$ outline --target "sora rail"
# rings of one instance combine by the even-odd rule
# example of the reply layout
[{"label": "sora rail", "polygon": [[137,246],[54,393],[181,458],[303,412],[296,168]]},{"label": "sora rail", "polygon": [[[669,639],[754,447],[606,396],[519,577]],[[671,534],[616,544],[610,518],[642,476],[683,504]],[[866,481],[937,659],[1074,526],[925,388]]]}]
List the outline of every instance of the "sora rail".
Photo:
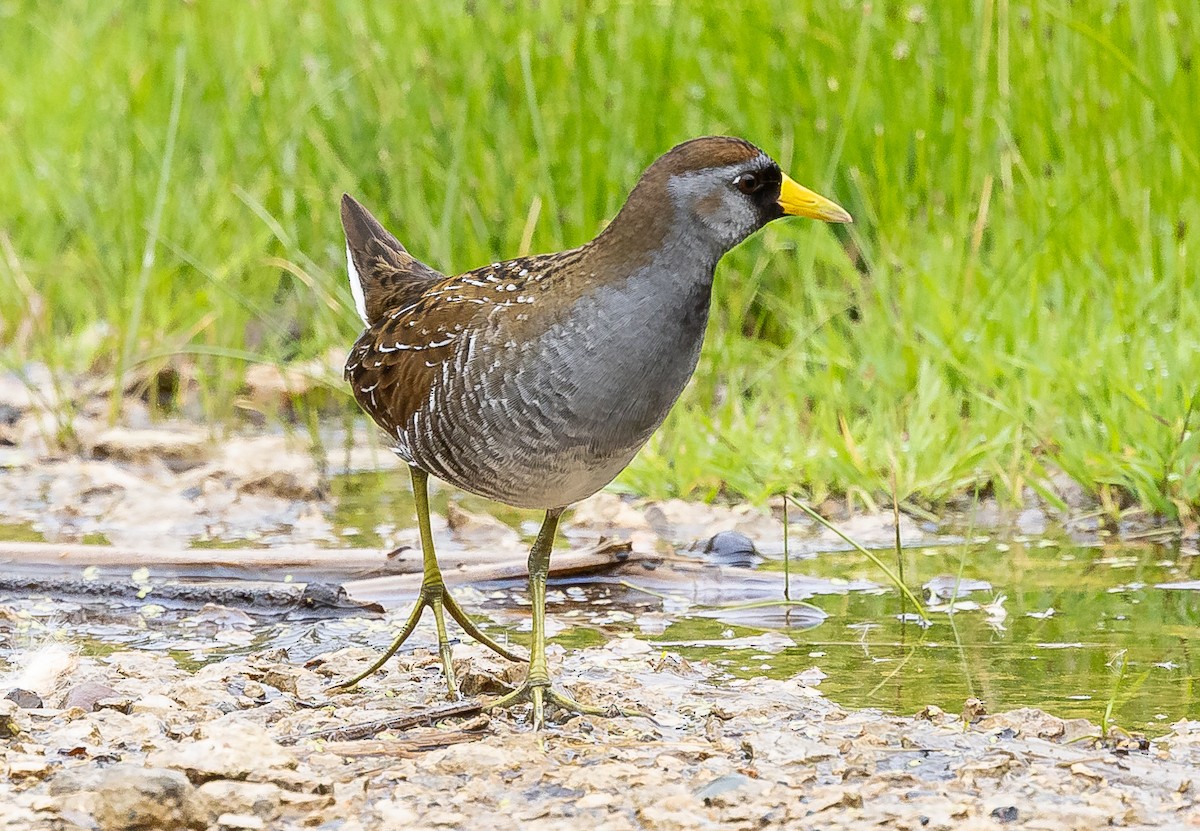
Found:
[{"label": "sora rail", "polygon": [[535,729],[543,724],[546,701],[570,711],[594,713],[551,684],[545,653],[545,589],[552,544],[563,508],[600,490],[620,472],[662,422],[696,367],[707,320],[715,267],[725,253],[772,220],[789,215],[838,222],[852,221],[843,208],[790,180],[773,160],[749,142],[733,137],[703,137],[676,146],[649,166],[612,222],[593,241],[565,252],[517,258],[449,278],[417,260],[354,199],[344,195],[342,205],[351,291],[366,328],[351,351],[344,374],[358,402],[384,432],[392,448],[410,467],[424,557],[424,581],[415,608],[389,650],[375,665],[343,686],[350,686],[380,667],[412,632],[426,606],[433,611],[444,673],[452,695],[457,695],[444,611],[472,636],[508,659],[517,657],[480,630],[448,593],[436,560],[430,528],[427,481],[431,474],[453,486],[518,507],[545,510],[545,518],[529,556],[529,587],[533,618],[531,657],[525,683],[487,706],[502,707],[529,700]]}]

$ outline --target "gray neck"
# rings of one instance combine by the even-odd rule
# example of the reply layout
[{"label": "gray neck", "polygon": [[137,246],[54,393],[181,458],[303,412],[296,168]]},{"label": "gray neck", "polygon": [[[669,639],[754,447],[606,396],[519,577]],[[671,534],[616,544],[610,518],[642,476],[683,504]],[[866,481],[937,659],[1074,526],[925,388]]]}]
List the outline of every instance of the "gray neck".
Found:
[{"label": "gray neck", "polygon": [[661,423],[689,380],[696,366],[708,318],[714,268],[721,254],[682,233],[670,236],[661,247],[651,253],[644,265],[622,280],[599,285],[582,299],[572,320],[564,324],[575,347],[560,359],[569,366],[574,388],[568,405],[576,418],[589,422],[589,442],[598,447],[607,446],[612,453],[628,449],[630,456]]},{"label": "gray neck", "polygon": [[689,223],[677,223],[671,234],[664,241],[662,247],[653,253],[648,264],[629,278],[626,290],[633,297],[643,296],[647,308],[655,310],[642,322],[646,329],[642,336],[653,337],[655,333],[679,338],[679,346],[692,345],[688,340],[694,336],[694,348],[697,355],[707,321],[715,268],[724,251],[714,244],[709,235],[695,232]]},{"label": "gray neck", "polygon": [[727,250],[697,218],[678,212],[687,217],[686,221],[677,221],[659,249],[652,254],[653,267],[662,275],[670,274],[672,280],[681,285],[702,285],[710,290],[716,265]]}]

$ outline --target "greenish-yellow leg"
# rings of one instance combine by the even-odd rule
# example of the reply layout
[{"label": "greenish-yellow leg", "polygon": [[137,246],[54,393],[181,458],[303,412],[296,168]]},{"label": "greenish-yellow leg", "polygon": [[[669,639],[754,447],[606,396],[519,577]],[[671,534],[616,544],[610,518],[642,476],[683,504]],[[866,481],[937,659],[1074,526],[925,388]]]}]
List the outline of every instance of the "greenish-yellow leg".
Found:
[{"label": "greenish-yellow leg", "polygon": [[335,688],[348,688],[374,673],[389,660],[413,632],[425,608],[430,608],[434,615],[438,638],[439,651],[447,684],[452,697],[459,697],[452,664],[452,653],[444,618],[443,609],[470,636],[507,659],[515,661],[520,660],[518,656],[483,633],[461,608],[446,588],[434,551],[430,519],[427,485],[429,475],[414,467],[410,468],[423,554],[423,579],[418,599],[406,623],[389,648],[372,666],[349,681],[335,685]]},{"label": "greenish-yellow leg", "polygon": [[545,703],[549,702],[564,710],[583,714],[603,716],[623,713],[619,710],[586,706],[560,690],[552,686],[546,656],[545,619],[546,584],[552,547],[562,508],[548,511],[529,556],[529,590],[532,607],[532,648],[527,678],[520,687],[485,705],[486,710],[505,708],[528,701],[532,706],[532,719],[534,730],[541,729],[544,723]]}]

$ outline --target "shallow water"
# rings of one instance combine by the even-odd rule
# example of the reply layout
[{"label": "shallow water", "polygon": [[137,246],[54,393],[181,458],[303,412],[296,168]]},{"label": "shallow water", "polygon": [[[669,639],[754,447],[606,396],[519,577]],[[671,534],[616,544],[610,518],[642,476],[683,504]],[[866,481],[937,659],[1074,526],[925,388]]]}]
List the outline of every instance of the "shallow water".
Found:
[{"label": "shallow water", "polygon": [[[634,636],[693,661],[707,660],[723,668],[730,679],[754,676],[789,677],[801,672],[836,702],[911,714],[929,703],[957,712],[967,697],[980,698],[991,712],[1032,705],[1063,717],[1082,716],[1099,723],[1111,707],[1111,719],[1124,728],[1156,735],[1177,718],[1200,717],[1193,641],[1200,639],[1200,560],[1158,545],[1088,547],[1050,537],[905,550],[904,575],[916,594],[932,580],[943,596],[924,626],[870,562],[855,552],[826,553],[791,561],[792,595],[823,611],[761,604],[783,598],[783,563],[778,556],[761,557],[753,568],[718,565],[708,555],[679,552],[693,563],[553,585],[549,600],[553,641],[566,648]],[[387,619],[349,618],[318,620],[256,614],[253,619],[160,606],[151,592],[145,599],[111,600],[101,605],[85,600],[0,598],[0,603],[14,611],[0,654],[32,645],[52,629],[94,655],[131,647],[167,652],[188,666],[259,648],[287,647],[293,661],[349,643],[385,648],[408,600],[398,597]],[[378,546],[382,529],[412,521],[411,495],[381,496],[381,477],[342,476],[334,480],[331,519],[347,546]],[[519,582],[456,588],[456,594],[504,637],[526,644],[529,626],[527,601]],[[527,537],[536,531],[536,516],[456,496],[457,503],[472,511],[488,510]],[[0,539],[36,539],[36,531],[25,526],[0,526]],[[421,626],[413,647],[429,646],[432,626]],[[445,507],[445,492],[434,496],[435,511]],[[894,551],[880,554],[894,565]]]},{"label": "shallow water", "polygon": [[[756,673],[761,665],[771,666],[765,673],[785,675],[816,666],[828,676],[819,687],[829,697],[849,706],[876,706],[908,714],[929,703],[957,711],[966,697],[978,697],[992,711],[1035,705],[1062,717],[1081,716],[1100,722],[1111,699],[1113,720],[1126,728],[1153,731],[1156,724],[1200,714],[1194,687],[1200,670],[1192,650],[1199,633],[1200,595],[1196,591],[1156,588],[1156,584],[1179,581],[1196,568],[1162,548],[1087,548],[1056,545],[1011,543],[1001,552],[992,544],[908,551],[905,571],[914,584],[941,574],[989,581],[993,590],[972,593],[968,598],[983,605],[1004,594],[1003,615],[983,609],[928,613],[933,623],[928,627],[898,620],[899,597],[858,591],[813,601],[831,616],[817,628],[792,634],[796,646],[758,664],[739,657],[729,667],[736,674]],[[857,554],[837,554],[801,564],[806,573],[870,575],[873,567]],[[680,647],[682,653],[730,661],[727,655]],[[683,623],[672,639],[684,641],[691,634]]]},{"label": "shallow water", "polygon": [[[900,620],[902,604],[896,592],[855,589],[808,598],[829,616],[815,625],[808,619],[789,626],[780,609],[730,611],[703,607],[663,613],[672,603],[595,583],[549,606],[559,623],[575,623],[555,638],[568,646],[589,643],[630,632],[692,660],[708,660],[726,668],[730,677],[824,675],[819,687],[826,696],[848,706],[869,706],[909,715],[929,703],[957,712],[968,697],[980,698],[991,712],[1033,705],[1063,717],[1084,717],[1101,723],[1111,702],[1111,719],[1126,729],[1156,733],[1178,718],[1200,716],[1195,688],[1200,669],[1192,650],[1200,632],[1200,592],[1158,587],[1187,579],[1196,567],[1164,548],[1085,548],[1037,543],[983,544],[906,551],[905,573],[913,586],[938,577],[986,580],[993,588],[958,598],[959,610],[928,611],[931,625],[923,625],[910,613]],[[844,581],[875,577],[875,567],[856,553],[836,553],[793,564],[793,572]],[[736,595],[728,569],[722,571],[724,597]],[[777,569],[780,563],[768,560],[765,569]]]}]

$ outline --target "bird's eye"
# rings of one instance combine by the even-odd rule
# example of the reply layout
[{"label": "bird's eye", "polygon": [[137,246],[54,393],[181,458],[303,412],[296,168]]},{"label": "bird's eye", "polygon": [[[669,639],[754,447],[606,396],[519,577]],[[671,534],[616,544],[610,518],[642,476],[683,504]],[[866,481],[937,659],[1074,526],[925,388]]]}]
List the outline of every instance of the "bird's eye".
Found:
[{"label": "bird's eye", "polygon": [[742,194],[752,194],[757,192],[763,187],[763,183],[758,176],[752,173],[745,173],[740,175],[736,178],[734,183]]}]

